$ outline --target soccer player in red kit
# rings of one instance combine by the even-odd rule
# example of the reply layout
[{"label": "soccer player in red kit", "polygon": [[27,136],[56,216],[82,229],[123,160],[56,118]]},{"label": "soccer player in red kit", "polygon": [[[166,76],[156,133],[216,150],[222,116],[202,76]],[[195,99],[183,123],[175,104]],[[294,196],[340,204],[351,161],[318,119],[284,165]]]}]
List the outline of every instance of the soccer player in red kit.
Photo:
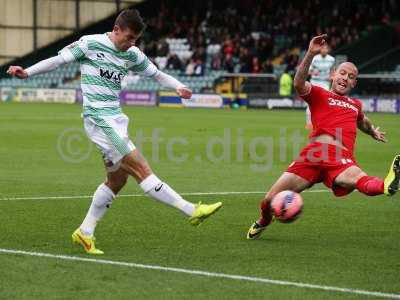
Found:
[{"label": "soccer player in red kit", "polygon": [[339,65],[333,74],[331,90],[327,91],[306,81],[312,60],[326,42],[326,35],[321,35],[313,38],[310,43],[309,48],[296,73],[294,80],[294,87],[298,94],[310,107],[314,129],[310,136],[310,143],[301,151],[299,156],[279,178],[265,196],[260,205],[261,211],[261,216],[250,228],[247,234],[247,239],[256,239],[271,222],[273,218],[270,204],[273,197],[278,193],[285,190],[291,190],[299,193],[317,183],[322,182],[337,196],[344,196],[356,189],[360,192],[369,196],[385,194],[390,196],[395,194],[399,187],[400,175],[400,155],[395,156],[387,176],[384,180],[377,177],[370,176],[360,169],[353,155],[354,145],[356,137],[357,128],[369,135],[377,141],[386,142],[385,133],[373,126],[371,122],[362,111],[362,103],[358,100],[347,96],[356,85],[358,72],[356,66],[348,61]]}]

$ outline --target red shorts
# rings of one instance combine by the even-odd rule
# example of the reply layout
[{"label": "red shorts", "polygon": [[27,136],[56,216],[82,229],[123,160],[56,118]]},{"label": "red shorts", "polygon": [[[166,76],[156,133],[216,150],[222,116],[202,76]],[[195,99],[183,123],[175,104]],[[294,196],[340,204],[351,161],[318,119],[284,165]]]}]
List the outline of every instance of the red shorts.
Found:
[{"label": "red shorts", "polygon": [[324,143],[314,142],[302,149],[298,158],[288,167],[287,172],[295,174],[303,178],[313,184],[322,182],[334,192],[335,196],[343,196],[348,194],[353,191],[334,184],[335,178],[346,169],[353,165],[358,166],[356,161],[353,156],[348,150],[342,149],[334,145]]}]

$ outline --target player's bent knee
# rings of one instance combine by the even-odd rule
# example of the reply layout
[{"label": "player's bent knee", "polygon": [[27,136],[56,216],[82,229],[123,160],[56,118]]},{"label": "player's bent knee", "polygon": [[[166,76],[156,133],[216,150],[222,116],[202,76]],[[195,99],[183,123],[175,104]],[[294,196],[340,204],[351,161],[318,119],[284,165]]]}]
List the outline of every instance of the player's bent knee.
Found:
[{"label": "player's bent knee", "polygon": [[137,182],[141,182],[142,181],[153,173],[148,163],[138,150],[135,150],[128,155],[123,158],[121,167],[127,172],[127,173],[135,178]]},{"label": "player's bent knee", "polygon": [[335,180],[335,184],[349,189],[355,189],[358,181],[361,178],[368,175],[359,168],[355,166],[352,166],[337,176]]}]

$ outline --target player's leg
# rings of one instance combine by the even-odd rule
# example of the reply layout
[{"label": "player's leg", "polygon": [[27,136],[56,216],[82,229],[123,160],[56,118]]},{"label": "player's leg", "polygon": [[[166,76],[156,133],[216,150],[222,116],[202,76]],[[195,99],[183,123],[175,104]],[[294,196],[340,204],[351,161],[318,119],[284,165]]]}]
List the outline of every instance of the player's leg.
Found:
[{"label": "player's leg", "polygon": [[334,183],[337,185],[349,190],[357,189],[359,191],[369,196],[382,195],[380,194],[394,195],[397,191],[399,187],[400,175],[400,155],[397,155],[393,160],[388,174],[385,180],[378,177],[369,176],[364,172],[357,166],[353,165],[348,168],[338,175],[335,179]]},{"label": "player's leg", "polygon": [[185,200],[167,184],[159,179],[152,171],[147,161],[137,148],[123,157],[121,166],[127,173],[133,176],[145,193],[149,195],[153,198],[161,202],[171,206],[181,211],[191,218],[189,220],[192,225],[199,225],[203,220],[217,211],[222,206],[221,202],[210,205],[194,204]]},{"label": "player's leg", "polygon": [[334,185],[344,188],[350,192],[355,189],[357,189],[361,192],[370,196],[382,194],[383,192],[383,180],[376,177],[369,176],[364,172],[356,165],[352,165],[346,169],[337,176],[334,181]]},{"label": "player's leg", "polygon": [[134,144],[128,142],[127,132],[128,120],[126,116],[122,115],[115,118],[87,117],[84,118],[84,125],[85,131],[88,137],[97,147],[101,151],[107,172],[106,180],[98,186],[93,195],[92,201],[88,211],[81,225],[72,235],[73,241],[82,245],[88,254],[103,254],[101,250],[96,249],[95,244],[94,232],[97,224],[103,217],[107,209],[111,204],[116,195],[126,183],[128,175],[124,170],[120,168],[122,156],[125,150],[127,154],[134,147]]},{"label": "player's leg", "polygon": [[93,196],[92,202],[89,209],[87,214],[80,227],[82,233],[87,236],[93,236],[97,223],[101,220],[105,213],[107,209],[111,206],[112,202],[115,198],[119,191],[123,188],[127,181],[128,175],[123,169],[119,168],[117,171],[107,172],[107,177],[105,182],[99,185],[95,192]]},{"label": "player's leg", "polygon": [[93,196],[91,204],[87,213],[81,225],[72,235],[73,241],[82,245],[88,254],[103,254],[103,252],[95,247],[94,231],[98,223],[103,217],[106,211],[111,205],[115,197],[127,182],[128,175],[124,170],[120,168],[114,171],[108,169],[106,181],[98,186]]},{"label": "player's leg", "polygon": [[271,188],[266,194],[262,200],[260,204],[261,216],[250,228],[247,235],[247,239],[254,239],[260,236],[261,232],[271,223],[273,215],[272,216],[271,202],[274,196],[280,192],[286,190],[291,190],[299,193],[306,189],[312,185],[309,181],[293,173],[288,172],[284,172],[278,180],[274,184]]}]

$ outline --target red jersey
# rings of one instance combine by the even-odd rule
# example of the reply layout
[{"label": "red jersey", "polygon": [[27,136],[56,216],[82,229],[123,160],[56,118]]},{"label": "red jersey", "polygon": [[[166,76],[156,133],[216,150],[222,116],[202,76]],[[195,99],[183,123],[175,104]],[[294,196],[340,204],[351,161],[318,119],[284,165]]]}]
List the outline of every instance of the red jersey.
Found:
[{"label": "red jersey", "polygon": [[360,100],[335,94],[320,87],[313,85],[309,93],[300,97],[309,104],[314,131],[310,134],[310,138],[318,136],[322,134],[328,134],[338,140],[353,154],[354,147],[357,131],[357,121],[361,120],[365,117],[362,111],[362,104]]}]

